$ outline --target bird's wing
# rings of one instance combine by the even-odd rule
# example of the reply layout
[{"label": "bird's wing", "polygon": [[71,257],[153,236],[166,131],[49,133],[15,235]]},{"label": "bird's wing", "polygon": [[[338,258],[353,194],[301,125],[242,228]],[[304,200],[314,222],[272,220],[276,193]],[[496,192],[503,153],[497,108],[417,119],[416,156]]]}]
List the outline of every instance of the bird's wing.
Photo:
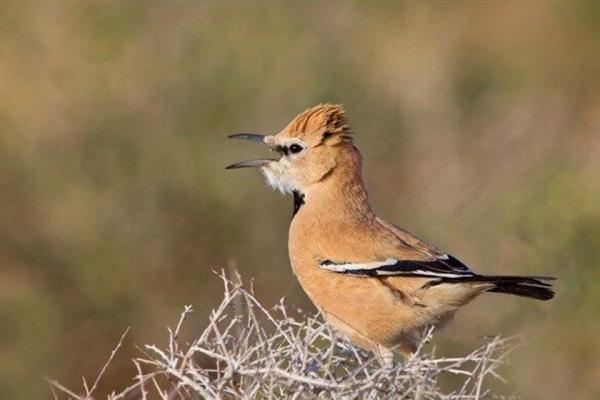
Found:
[{"label": "bird's wing", "polygon": [[375,260],[371,262],[354,262],[347,260],[323,260],[319,262],[319,267],[326,270],[339,273],[364,276],[391,276],[398,275],[420,277],[445,278],[458,278],[474,276],[475,275],[468,267],[458,260],[450,255],[444,254],[430,261],[426,261],[399,259],[393,257],[389,257],[383,260]]},{"label": "bird's wing", "polygon": [[391,276],[396,275],[422,277],[445,278],[457,278],[468,277],[476,275],[466,265],[454,257],[439,250],[433,246],[419,239],[410,233],[378,217],[376,220],[379,225],[379,229],[392,234],[394,238],[394,244],[388,243],[380,248],[378,252],[379,256],[371,260],[366,260],[361,257],[360,261],[349,259],[325,259],[319,260],[319,267],[334,272],[365,276]]}]

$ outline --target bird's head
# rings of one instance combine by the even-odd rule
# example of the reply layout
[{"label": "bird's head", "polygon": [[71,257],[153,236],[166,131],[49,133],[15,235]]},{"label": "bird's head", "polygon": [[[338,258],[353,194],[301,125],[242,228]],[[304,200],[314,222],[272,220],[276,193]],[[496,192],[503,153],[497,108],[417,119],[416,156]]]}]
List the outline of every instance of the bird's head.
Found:
[{"label": "bird's head", "polygon": [[251,133],[242,133],[231,135],[230,138],[254,141],[268,146],[271,151],[278,154],[278,158],[250,160],[230,165],[227,169],[254,167],[260,169],[271,187],[284,193],[299,192],[306,193],[312,185],[323,181],[333,174],[338,170],[343,170],[349,173],[360,172],[360,156],[353,143],[345,112],[341,105],[322,104],[306,110],[296,117],[279,133],[272,135],[262,135]]}]

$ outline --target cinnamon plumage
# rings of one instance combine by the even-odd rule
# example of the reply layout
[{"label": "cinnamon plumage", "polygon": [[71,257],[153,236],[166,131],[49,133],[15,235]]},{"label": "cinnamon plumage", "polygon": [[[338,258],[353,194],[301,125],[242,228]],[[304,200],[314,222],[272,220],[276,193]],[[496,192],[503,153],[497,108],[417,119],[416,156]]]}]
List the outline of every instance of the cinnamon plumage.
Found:
[{"label": "cinnamon plumage", "polygon": [[327,321],[358,346],[373,351],[386,363],[391,362],[395,350],[407,356],[414,352],[424,333],[431,326],[441,327],[462,306],[484,292],[505,293],[547,301],[554,296],[548,277],[480,275],[452,256],[377,216],[371,208],[362,176],[362,157],[354,143],[345,112],[340,105],[323,104],[306,110],[289,123],[281,132],[269,136],[250,133],[233,134],[229,137],[262,143],[279,155],[275,158],[245,161],[231,165],[227,169],[251,167],[260,169],[270,187],[294,196],[294,212],[289,231],[289,255],[294,274],[313,303],[321,310]]}]

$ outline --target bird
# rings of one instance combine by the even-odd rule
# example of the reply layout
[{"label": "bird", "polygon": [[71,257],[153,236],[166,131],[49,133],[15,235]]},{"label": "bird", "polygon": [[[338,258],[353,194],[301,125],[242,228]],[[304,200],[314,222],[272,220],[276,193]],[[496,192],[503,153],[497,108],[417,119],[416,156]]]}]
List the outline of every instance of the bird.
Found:
[{"label": "bird", "polygon": [[233,133],[229,138],[251,141],[265,145],[276,156],[239,162],[226,167],[227,169],[258,168],[271,188],[293,196],[293,213],[289,228],[288,249],[292,270],[306,294],[328,322],[352,343],[363,349],[373,352],[384,365],[392,365],[396,352],[408,359],[412,356],[430,329],[445,326],[459,309],[484,292],[510,294],[540,300],[548,300],[554,297],[551,281],[556,278],[544,276],[511,276],[478,274],[458,259],[378,216],[371,207],[364,181],[362,156],[355,143],[345,110],[342,105],[320,104],[301,113],[277,134]]}]

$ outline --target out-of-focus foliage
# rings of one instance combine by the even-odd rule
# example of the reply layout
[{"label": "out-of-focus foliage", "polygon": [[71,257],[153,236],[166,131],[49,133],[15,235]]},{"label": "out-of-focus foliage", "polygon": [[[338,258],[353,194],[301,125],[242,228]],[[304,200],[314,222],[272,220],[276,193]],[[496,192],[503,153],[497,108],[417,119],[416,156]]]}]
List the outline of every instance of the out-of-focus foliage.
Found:
[{"label": "out-of-focus foliage", "polygon": [[[228,3],[88,2],[74,3],[2,2],[0,15],[0,398],[30,399],[49,395],[41,377],[47,375],[77,387],[80,373],[92,378],[126,326],[132,327],[124,348],[135,355],[134,343],[156,342],[184,304],[195,304],[196,324],[221,297],[220,284],[210,270],[236,262],[244,277],[254,276],[257,295],[267,305],[284,295],[298,307],[311,308],[288,267],[286,237],[291,201],[268,191],[254,171],[225,172],[224,165],[256,154],[258,147],[225,141],[226,134],[238,131],[276,132],[301,110],[321,102],[344,102],[365,159],[366,178],[375,208],[385,217],[450,251],[481,272],[553,274],[559,278],[557,298],[547,304],[491,294],[471,304],[436,341],[447,355],[471,348],[484,335],[529,333],[529,345],[522,349],[509,383],[527,399],[598,398],[600,394],[600,117],[600,8],[596,2],[392,3]],[[114,387],[134,375],[133,366],[123,354],[104,380]]]}]

